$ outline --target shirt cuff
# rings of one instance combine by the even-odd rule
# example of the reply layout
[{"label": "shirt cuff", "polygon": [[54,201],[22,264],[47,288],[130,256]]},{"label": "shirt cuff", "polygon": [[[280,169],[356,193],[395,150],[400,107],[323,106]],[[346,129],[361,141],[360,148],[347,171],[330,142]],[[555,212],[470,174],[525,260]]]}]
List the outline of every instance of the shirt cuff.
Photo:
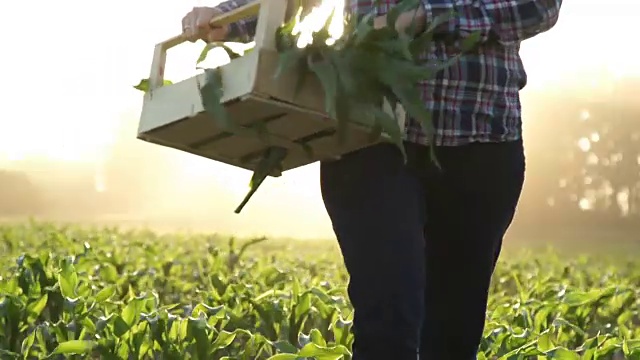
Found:
[{"label": "shirt cuff", "polygon": [[[229,24],[229,30],[225,40],[246,39],[248,35],[247,19],[241,19],[236,22]],[[215,9],[219,10],[220,12],[225,13],[233,10],[235,8],[227,4],[230,2],[225,2],[215,7]]]}]

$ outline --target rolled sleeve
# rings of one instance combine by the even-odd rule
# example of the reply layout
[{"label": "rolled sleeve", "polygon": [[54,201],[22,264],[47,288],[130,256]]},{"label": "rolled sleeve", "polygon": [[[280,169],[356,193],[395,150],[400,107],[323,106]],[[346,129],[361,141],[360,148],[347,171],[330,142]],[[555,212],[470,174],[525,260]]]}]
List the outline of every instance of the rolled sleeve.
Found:
[{"label": "rolled sleeve", "polygon": [[[454,36],[462,39],[472,33],[480,33],[480,42],[496,40],[502,43],[520,42],[550,29],[557,23],[562,0],[421,0],[422,5],[425,11],[426,28],[435,35]],[[449,15],[449,19],[443,22],[439,22],[440,18]]]},{"label": "rolled sleeve", "polygon": [[[257,21],[257,17],[256,16],[245,19],[241,19],[236,22],[229,24],[229,32],[227,36],[228,39],[235,39],[239,38],[244,39],[255,36],[255,29]],[[228,12],[258,0],[231,0],[219,4],[215,8],[224,13]]]}]

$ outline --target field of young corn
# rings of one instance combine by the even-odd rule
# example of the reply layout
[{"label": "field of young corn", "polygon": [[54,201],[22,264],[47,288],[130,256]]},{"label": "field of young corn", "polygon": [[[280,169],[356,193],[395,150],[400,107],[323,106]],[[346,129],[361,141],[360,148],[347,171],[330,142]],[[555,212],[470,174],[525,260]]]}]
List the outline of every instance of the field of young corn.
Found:
[{"label": "field of young corn", "polygon": [[[345,295],[346,275],[335,247],[317,242],[256,240],[249,242],[237,242],[214,236],[157,235],[150,232],[124,232],[113,229],[87,229],[36,223],[0,227],[0,359],[275,359],[350,359],[352,310]],[[546,253],[505,258],[496,272],[479,359],[640,359],[640,259],[608,262],[597,258],[577,258],[566,260]]]}]

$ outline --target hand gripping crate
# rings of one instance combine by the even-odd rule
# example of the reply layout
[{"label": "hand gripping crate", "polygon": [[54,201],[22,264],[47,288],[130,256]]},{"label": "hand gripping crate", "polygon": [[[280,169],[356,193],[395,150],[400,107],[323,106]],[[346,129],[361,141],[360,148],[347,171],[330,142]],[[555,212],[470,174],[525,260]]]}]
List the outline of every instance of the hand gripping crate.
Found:
[{"label": "hand gripping crate", "polygon": [[[324,111],[324,91],[318,80],[310,72],[301,91],[296,93],[297,73],[284,71],[275,81],[274,76],[278,63],[275,36],[277,29],[295,13],[292,3],[285,0],[258,0],[212,20],[212,25],[225,25],[250,16],[258,15],[254,50],[220,67],[223,90],[222,102],[230,119],[240,126],[253,126],[260,121],[270,135],[268,143],[258,136],[237,135],[219,127],[217,122],[204,109],[198,85],[205,83],[205,74],[200,74],[177,83],[163,86],[163,74],[167,50],[184,42],[180,35],[156,45],[149,80],[149,91],[145,94],[137,138],[153,143],[177,149],[249,170],[254,170],[268,148],[275,146],[286,148],[288,153],[279,170],[272,171],[270,175],[279,176],[281,172],[321,160],[337,158],[344,154],[373,144],[370,135],[370,124],[349,123],[345,142],[339,147],[336,129],[337,121],[328,118]],[[398,118],[403,126],[405,114],[400,110]]]}]

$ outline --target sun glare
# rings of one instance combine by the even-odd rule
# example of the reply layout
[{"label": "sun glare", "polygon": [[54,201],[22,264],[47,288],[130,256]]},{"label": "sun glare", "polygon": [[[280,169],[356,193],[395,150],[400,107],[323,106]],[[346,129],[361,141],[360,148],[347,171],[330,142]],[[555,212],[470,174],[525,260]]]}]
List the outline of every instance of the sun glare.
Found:
[{"label": "sun glare", "polygon": [[302,9],[299,9],[296,18],[297,22],[292,32],[293,35],[300,35],[298,39],[297,46],[301,48],[311,44],[313,38],[313,34],[321,30],[324,25],[331,16],[328,30],[331,37],[326,41],[327,45],[332,45],[344,33],[344,0],[324,0],[321,4],[315,7],[302,19],[300,19]]}]

